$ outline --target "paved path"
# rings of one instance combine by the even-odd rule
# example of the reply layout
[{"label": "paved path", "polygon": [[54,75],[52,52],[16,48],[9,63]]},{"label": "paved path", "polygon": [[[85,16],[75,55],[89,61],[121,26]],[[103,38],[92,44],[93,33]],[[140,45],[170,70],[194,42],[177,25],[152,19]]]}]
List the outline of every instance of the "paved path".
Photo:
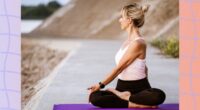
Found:
[{"label": "paved path", "polygon": [[[88,92],[86,88],[100,81],[105,78],[106,74],[108,74],[113,68],[115,66],[114,57],[122,42],[114,40],[74,40],[80,42],[81,46],[73,51],[73,52],[65,62],[63,66],[58,70],[54,79],[45,92],[39,103],[37,110],[52,110],[53,104],[80,103],[87,103],[88,96]],[[156,49],[148,45],[147,54],[147,65],[149,69],[149,79],[151,86],[163,89],[166,92],[167,96],[165,103],[178,103],[178,59],[167,58],[163,56],[158,54],[160,52]],[[116,79],[106,87],[115,87],[117,79]]]}]

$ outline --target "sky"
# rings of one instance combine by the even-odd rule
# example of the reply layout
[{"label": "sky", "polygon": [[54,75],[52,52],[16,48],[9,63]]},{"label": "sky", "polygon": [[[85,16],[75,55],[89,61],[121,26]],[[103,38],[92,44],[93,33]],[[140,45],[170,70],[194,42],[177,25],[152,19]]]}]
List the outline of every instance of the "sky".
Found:
[{"label": "sky", "polygon": [[68,4],[67,3],[71,0],[22,0],[21,3],[23,5],[31,5],[35,6],[41,3],[44,4],[46,4],[51,1],[57,1],[62,5]]}]

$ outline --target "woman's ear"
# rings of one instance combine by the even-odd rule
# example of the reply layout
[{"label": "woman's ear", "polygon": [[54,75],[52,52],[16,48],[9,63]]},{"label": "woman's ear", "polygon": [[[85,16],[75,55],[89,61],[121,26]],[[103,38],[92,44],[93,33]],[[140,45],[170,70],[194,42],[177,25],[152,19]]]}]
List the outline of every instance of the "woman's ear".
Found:
[{"label": "woman's ear", "polygon": [[132,19],[131,18],[127,18],[130,25],[132,23]]}]

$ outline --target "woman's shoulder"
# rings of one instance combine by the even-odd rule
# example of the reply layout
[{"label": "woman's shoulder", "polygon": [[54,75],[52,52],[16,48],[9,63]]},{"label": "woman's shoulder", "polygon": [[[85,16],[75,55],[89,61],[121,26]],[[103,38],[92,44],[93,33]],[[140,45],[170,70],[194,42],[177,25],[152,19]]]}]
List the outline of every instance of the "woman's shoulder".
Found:
[{"label": "woman's shoulder", "polygon": [[145,44],[138,40],[131,42],[128,49],[130,51],[137,52],[135,51],[139,52],[145,49],[146,48],[146,44]]},{"label": "woman's shoulder", "polygon": [[146,47],[146,43],[144,38],[138,38],[133,42],[132,43],[133,46],[142,47],[140,48],[145,47]]}]

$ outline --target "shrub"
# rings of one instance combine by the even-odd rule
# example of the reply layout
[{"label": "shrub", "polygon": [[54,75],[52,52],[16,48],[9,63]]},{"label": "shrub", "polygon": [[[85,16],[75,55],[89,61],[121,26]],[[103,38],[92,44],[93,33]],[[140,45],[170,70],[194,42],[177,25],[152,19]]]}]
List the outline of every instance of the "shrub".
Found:
[{"label": "shrub", "polygon": [[169,55],[175,58],[179,57],[179,42],[178,38],[175,37],[175,36],[171,36],[166,39],[153,39],[155,40],[151,41],[151,45],[160,49],[162,53],[167,54],[165,55]]}]

